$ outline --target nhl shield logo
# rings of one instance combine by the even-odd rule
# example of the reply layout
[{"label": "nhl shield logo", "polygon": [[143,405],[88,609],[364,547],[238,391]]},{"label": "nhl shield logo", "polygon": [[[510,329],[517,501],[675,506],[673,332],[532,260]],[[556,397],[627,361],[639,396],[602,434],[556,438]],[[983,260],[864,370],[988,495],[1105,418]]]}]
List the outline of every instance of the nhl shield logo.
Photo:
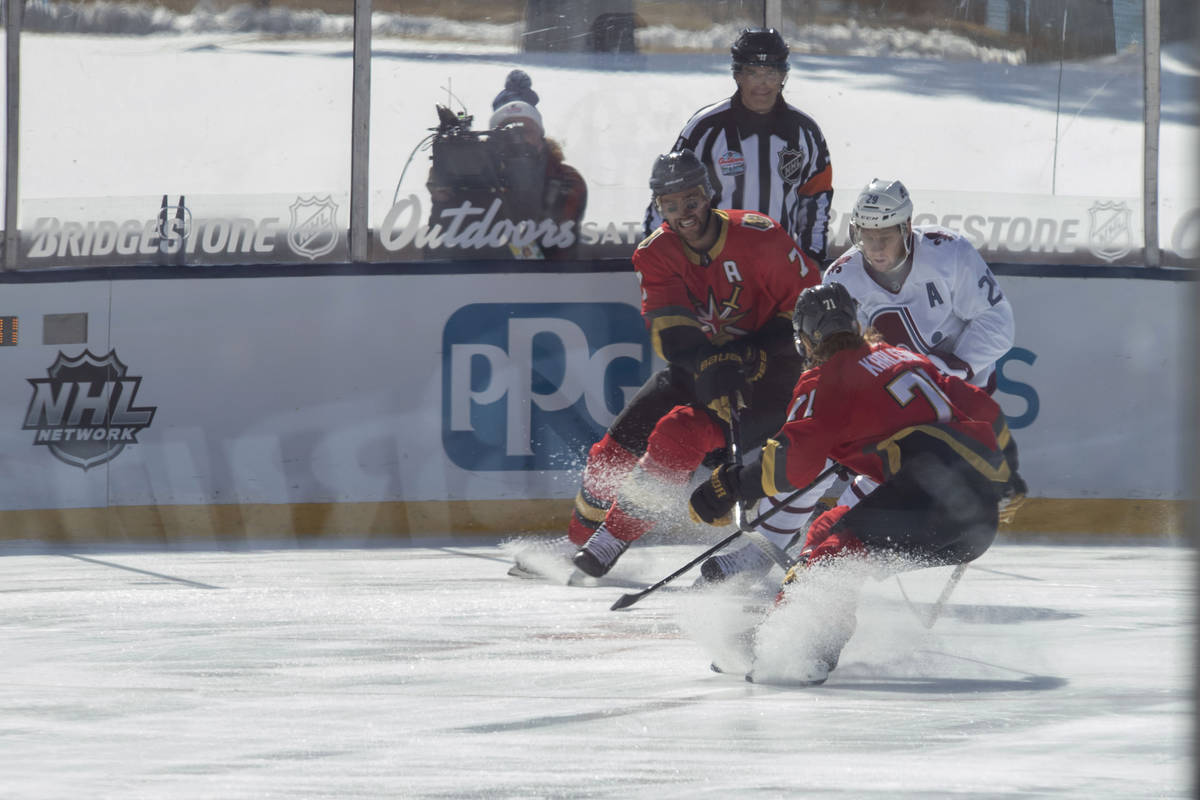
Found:
[{"label": "nhl shield logo", "polygon": [[290,207],[291,218],[287,241],[291,249],[298,255],[314,260],[331,252],[337,246],[339,235],[337,224],[338,205],[333,202],[330,194],[320,198],[315,196],[307,198],[298,197]]},{"label": "nhl shield logo", "polygon": [[113,349],[103,358],[86,351],[73,359],[60,352],[55,361],[47,370],[48,378],[27,379],[34,389],[21,429],[35,431],[34,444],[46,446],[54,456],[65,463],[85,470],[112,460],[129,444],[137,444],[137,434],[151,423],[157,407],[135,407],[135,400],[142,378],[127,375],[127,366],[121,362]]},{"label": "nhl shield logo", "polygon": [[778,174],[785,183],[792,184],[796,183],[800,180],[805,160],[806,153],[802,150],[784,148],[778,152]]},{"label": "nhl shield logo", "polygon": [[1088,210],[1090,220],[1089,249],[1096,256],[1110,263],[1128,254],[1132,248],[1131,211],[1124,202],[1098,202]]}]

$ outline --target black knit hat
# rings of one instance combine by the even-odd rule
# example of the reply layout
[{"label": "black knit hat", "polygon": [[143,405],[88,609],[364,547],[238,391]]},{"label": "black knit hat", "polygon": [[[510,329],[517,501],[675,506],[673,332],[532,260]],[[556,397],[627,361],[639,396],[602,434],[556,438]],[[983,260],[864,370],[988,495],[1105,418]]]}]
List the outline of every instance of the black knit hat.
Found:
[{"label": "black knit hat", "polygon": [[504,89],[497,95],[492,104],[494,111],[506,103],[514,101],[519,101],[527,103],[532,106],[536,106],[539,100],[539,96],[531,87],[531,79],[529,75],[520,69],[514,69],[507,76]]}]

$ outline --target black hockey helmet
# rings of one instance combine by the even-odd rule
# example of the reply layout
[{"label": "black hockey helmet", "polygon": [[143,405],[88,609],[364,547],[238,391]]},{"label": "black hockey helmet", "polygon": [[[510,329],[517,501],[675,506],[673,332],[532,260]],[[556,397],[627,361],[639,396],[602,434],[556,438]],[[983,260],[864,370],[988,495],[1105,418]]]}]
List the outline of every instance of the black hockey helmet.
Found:
[{"label": "black hockey helmet", "polygon": [[734,73],[738,71],[740,67],[757,65],[768,66],[787,71],[789,67],[788,63],[789,47],[775,28],[746,28],[740,34],[731,47]]},{"label": "black hockey helmet", "polygon": [[689,148],[658,156],[652,169],[649,185],[654,197],[683,191],[694,186],[702,186],[707,196],[711,198],[714,192],[710,180],[708,169]]},{"label": "black hockey helmet", "polygon": [[805,289],[799,296],[793,314],[794,337],[798,351],[804,353],[801,337],[806,337],[814,348],[831,335],[842,332],[858,333],[860,329],[857,319],[858,303],[841,283],[825,283]]}]

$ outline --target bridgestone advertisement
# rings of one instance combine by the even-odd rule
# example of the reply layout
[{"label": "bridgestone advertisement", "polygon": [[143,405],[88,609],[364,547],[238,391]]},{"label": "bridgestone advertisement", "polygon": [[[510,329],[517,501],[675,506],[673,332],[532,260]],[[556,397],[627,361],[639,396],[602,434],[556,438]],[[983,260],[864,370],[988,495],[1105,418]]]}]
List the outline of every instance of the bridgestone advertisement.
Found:
[{"label": "bridgestone advertisement", "polygon": [[[104,202],[30,201],[21,233],[21,259],[27,268],[111,265],[200,265],[340,263],[348,260],[349,197],[332,191],[291,196],[189,197],[178,195]],[[1135,198],[991,195],[957,192],[923,192],[914,224],[939,224],[962,233],[992,263],[1138,265],[1144,262],[1139,201]],[[433,210],[427,197],[409,193],[389,205],[380,197],[377,205],[387,210],[371,229],[368,259],[375,262],[480,259],[539,259],[548,251],[569,251],[575,259],[626,258],[643,236],[643,221],[586,219],[579,223],[506,216],[499,199],[480,205],[469,202]],[[1163,208],[1163,231],[1170,231],[1170,246],[1163,252],[1164,266],[1181,265],[1200,256],[1200,209]],[[830,227],[831,257],[849,247],[848,208],[858,190],[836,189]]]}]

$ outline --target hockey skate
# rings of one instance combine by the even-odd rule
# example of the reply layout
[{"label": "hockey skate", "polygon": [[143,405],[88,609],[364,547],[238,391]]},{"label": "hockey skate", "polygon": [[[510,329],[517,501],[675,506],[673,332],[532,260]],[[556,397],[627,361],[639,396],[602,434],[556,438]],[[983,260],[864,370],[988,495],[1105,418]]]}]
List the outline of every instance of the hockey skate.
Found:
[{"label": "hockey skate", "polygon": [[575,554],[572,560],[576,568],[585,574],[598,579],[606,575],[622,554],[629,546],[629,542],[615,538],[602,524],[582,547]]},{"label": "hockey skate", "polygon": [[767,574],[774,562],[761,548],[754,544],[747,545],[731,553],[722,553],[709,558],[702,563],[700,570],[701,576],[696,582],[697,586],[724,582],[736,576],[745,576],[751,578],[757,578]]},{"label": "hockey skate", "polygon": [[794,581],[785,580],[780,601],[759,627],[756,633],[752,666],[745,675],[748,682],[788,686],[815,686],[823,684],[837,666],[842,651],[853,635],[857,625],[856,612],[859,588],[866,575],[861,565],[839,564],[806,569],[796,574]]},{"label": "hockey skate", "polygon": [[758,619],[751,624],[731,635],[729,640],[713,658],[710,664],[710,670],[715,673],[722,674],[741,674],[752,668],[755,637]]},{"label": "hockey skate", "polygon": [[753,667],[745,675],[745,682],[783,686],[805,687],[822,685],[836,666],[837,658],[832,659],[833,663],[818,657],[801,664],[792,665],[785,675],[773,675],[769,673],[757,673]]},{"label": "hockey skate", "polygon": [[779,661],[777,656],[766,660],[757,657],[745,675],[745,680],[750,683],[803,687],[823,685],[833,670],[837,667],[841,651],[852,635],[855,625],[852,616],[849,623],[835,623],[815,642],[802,648],[785,661]]}]

